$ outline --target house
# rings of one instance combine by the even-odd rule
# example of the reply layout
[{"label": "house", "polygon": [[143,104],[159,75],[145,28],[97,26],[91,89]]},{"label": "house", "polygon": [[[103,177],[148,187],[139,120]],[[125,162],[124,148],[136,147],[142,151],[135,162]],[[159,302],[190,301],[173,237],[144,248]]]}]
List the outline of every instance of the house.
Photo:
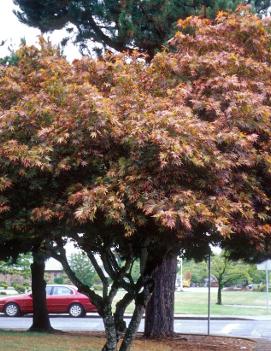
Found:
[{"label": "house", "polygon": [[57,278],[61,279],[62,277],[65,282],[68,280],[68,279],[66,275],[60,262],[59,262],[53,258],[49,258],[45,263],[45,279],[47,283],[54,283]]}]

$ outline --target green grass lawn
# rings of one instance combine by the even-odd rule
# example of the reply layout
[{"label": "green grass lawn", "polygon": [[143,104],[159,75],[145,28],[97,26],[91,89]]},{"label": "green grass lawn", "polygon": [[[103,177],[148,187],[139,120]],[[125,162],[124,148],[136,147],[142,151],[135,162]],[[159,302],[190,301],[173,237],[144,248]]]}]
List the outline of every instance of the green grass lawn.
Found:
[{"label": "green grass lawn", "polygon": [[[211,292],[211,314],[217,316],[222,315],[231,316],[258,316],[271,314],[271,307],[269,313],[268,313],[265,307],[266,303],[266,295],[264,292],[242,291],[222,291],[222,298],[223,306],[216,305],[216,292]],[[182,292],[176,292],[175,297],[175,313],[186,314],[207,315],[207,298],[208,300],[207,292],[200,292],[184,291]],[[256,306],[254,307],[248,307],[250,306]]]},{"label": "green grass lawn", "polygon": [[[266,303],[266,292],[240,291],[222,291],[222,297],[223,305],[220,306],[216,304],[216,292],[211,292],[211,314],[215,316],[262,316],[271,315],[271,302],[269,312],[265,309]],[[184,292],[175,292],[175,313],[180,314],[207,315],[207,305],[208,297],[207,292],[182,291]],[[127,310],[128,313],[132,313],[133,306],[131,304]],[[256,306],[254,307],[248,307],[250,306]]]}]

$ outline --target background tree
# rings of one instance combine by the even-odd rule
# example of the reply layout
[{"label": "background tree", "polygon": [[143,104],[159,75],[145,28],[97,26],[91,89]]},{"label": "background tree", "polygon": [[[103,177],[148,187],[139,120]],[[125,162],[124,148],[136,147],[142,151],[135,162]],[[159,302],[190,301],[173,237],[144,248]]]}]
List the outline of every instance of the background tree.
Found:
[{"label": "background tree", "polygon": [[[29,254],[20,254],[16,260],[10,258],[5,261],[0,261],[0,271],[1,273],[10,275],[12,277],[13,275],[12,284],[11,284],[18,292],[22,293],[25,292],[26,288],[28,291],[30,286],[31,275],[30,266],[32,262],[32,258],[31,254],[27,253]],[[18,282],[18,277],[23,278],[23,281]]]},{"label": "background tree", "polygon": [[[137,49],[146,53],[151,57],[172,37],[175,32],[178,19],[194,15],[201,15],[213,18],[219,10],[234,10],[241,1],[237,0],[231,1],[224,0],[214,1],[177,1],[173,0],[167,1],[140,1],[136,0],[128,1],[99,1],[93,0],[75,1],[71,0],[67,1],[41,0],[43,1],[16,0],[15,4],[19,5],[20,10],[15,12],[21,21],[31,26],[38,27],[42,32],[46,32],[66,27],[68,37],[64,39],[64,43],[69,36],[73,36],[83,52],[91,53],[91,46],[98,43],[107,48],[112,48],[118,51]],[[155,293],[151,299],[146,315],[146,324],[145,335],[152,335],[148,327],[157,323],[157,332],[161,325],[161,316],[164,311],[163,305],[168,306],[167,317],[168,323],[164,323],[164,328],[160,332],[160,336],[173,335],[174,294],[171,290],[175,283],[177,258],[171,255],[155,274],[156,286],[160,286],[160,290]],[[259,14],[267,10],[270,4],[269,0],[257,1],[248,1]],[[169,272],[171,268],[171,274],[165,275],[164,271]],[[99,44],[97,50],[101,53]]]},{"label": "background tree", "polygon": [[239,262],[234,262],[229,259],[229,255],[225,251],[219,255],[214,255],[212,258],[211,274],[217,279],[218,286],[217,297],[217,304],[222,306],[222,289],[226,286],[238,284],[246,285],[250,282],[251,278],[249,274],[249,265]]},{"label": "background tree", "polygon": [[[30,330],[41,331],[52,331],[47,310],[45,288],[44,272],[46,255],[41,253],[41,244],[46,236],[42,237],[43,231],[40,225],[38,231],[30,217],[31,217],[30,207],[35,203],[40,203],[39,189],[38,194],[35,190],[34,180],[32,176],[28,173],[25,178],[21,173],[19,177],[16,171],[22,172],[24,167],[17,158],[12,166],[12,156],[3,155],[5,147],[4,141],[0,136],[2,149],[1,161],[1,169],[4,170],[6,175],[8,174],[11,179],[9,188],[1,191],[1,198],[5,205],[5,211],[1,212],[0,219],[1,224],[0,229],[1,236],[0,243],[1,258],[7,259],[11,258],[16,261],[19,253],[32,252],[33,258],[31,265],[32,289],[33,307],[34,311],[33,318],[33,323]],[[29,173],[35,174],[34,166]],[[29,172],[30,157],[27,168]],[[19,151],[15,147],[14,154]],[[28,192],[25,191],[28,186]],[[18,162],[17,166],[14,164]]]},{"label": "background tree", "polygon": [[191,275],[191,284],[197,286],[203,286],[204,284],[204,280],[207,276],[207,267],[206,262],[202,261],[203,262],[197,262],[193,260],[189,260],[185,259],[183,261],[183,275],[184,277],[186,273],[190,273]]},{"label": "background tree", "polygon": [[[45,257],[39,259],[34,255],[40,251],[40,233],[35,235],[33,229],[30,230],[26,223],[31,225],[31,221],[27,222],[25,216],[21,217],[21,211],[15,206],[7,206],[10,208],[4,212],[9,212],[9,215],[1,213],[0,221],[1,225],[0,230],[1,235],[0,244],[0,259],[16,261],[21,253],[33,252],[33,259],[31,265],[31,280],[33,304],[34,313],[33,314],[33,323],[29,330],[47,332],[52,330],[47,310],[45,289],[44,272],[45,267],[44,266]],[[14,188],[18,197],[22,199],[21,193],[16,191],[19,187],[14,184]],[[5,193],[5,199],[12,198],[10,195],[12,191],[7,194]],[[17,286],[15,287],[20,289],[23,287]],[[20,274],[26,275],[21,272]]]},{"label": "background tree", "polygon": [[93,285],[99,283],[99,278],[94,268],[91,264],[86,254],[82,253],[72,253],[68,260],[70,267],[75,274],[78,279],[85,285],[90,286],[88,287],[93,287]]},{"label": "background tree", "polygon": [[[21,21],[31,26],[38,27],[43,33],[46,32],[66,27],[68,37],[74,32],[75,42],[79,43],[83,51],[91,52],[91,48],[90,41],[95,44],[100,43],[105,47],[114,49],[118,51],[122,51],[136,48],[148,53],[152,58],[155,51],[159,50],[175,33],[178,19],[187,17],[193,15],[206,15],[214,18],[218,10],[234,10],[240,2],[239,0],[230,1],[226,0],[203,1],[199,0],[193,1],[178,1],[174,0],[144,1],[135,0],[129,1],[121,1],[117,0],[111,1],[86,0],[76,1],[72,0],[66,1],[44,0],[17,0],[13,2],[19,6],[20,10],[15,13]],[[257,12],[265,11],[269,6],[269,0],[261,1],[257,0],[252,2],[247,1],[254,6]]]},{"label": "background tree", "polygon": [[30,279],[30,264],[32,263],[32,259],[31,255],[29,253],[25,254],[20,254],[15,262],[11,259],[6,260],[8,261],[0,261],[0,269],[1,273],[10,274],[19,274],[23,275],[25,279]]},{"label": "background tree", "polygon": [[250,278],[250,283],[255,284],[264,284],[265,282],[266,277],[265,274],[266,274],[265,271],[262,271],[258,270],[256,265],[255,264],[251,264],[249,267],[248,271]]},{"label": "background tree", "polygon": [[[257,270],[256,265],[252,264],[248,264],[244,262],[240,261],[233,261],[229,258],[227,254],[221,254],[212,256],[212,262],[211,273],[216,279],[219,283],[220,278],[222,282],[221,290],[226,286],[230,286],[239,284],[244,285],[252,283],[257,283],[264,282],[265,277],[263,273]],[[205,261],[200,262],[196,262],[193,260],[183,260],[183,276],[187,273],[191,273],[191,283],[197,286],[204,286],[208,274],[207,269],[207,265]]]},{"label": "background tree", "polygon": [[[0,229],[1,237],[1,257],[6,258],[12,257],[15,261],[20,253],[28,252],[32,252],[33,256],[33,260],[31,265],[32,279],[32,289],[34,313],[33,316],[33,323],[30,330],[43,331],[48,331],[52,330],[47,311],[44,274],[46,254],[41,249],[42,244],[48,233],[44,233],[43,226],[35,227],[31,217],[31,210],[34,204],[39,205],[42,198],[43,188],[48,180],[37,182],[37,176],[41,170],[48,167],[48,161],[42,156],[43,152],[42,148],[35,148],[30,155],[26,143],[35,144],[35,126],[28,124],[27,130],[18,124],[15,129],[10,128],[0,135],[1,150],[0,161],[1,176],[2,186],[0,187],[1,195],[1,214],[0,221],[1,225]],[[25,58],[20,51],[14,52],[12,50],[10,58],[5,58],[2,64],[1,70],[6,73],[1,77],[1,85],[3,89],[0,99],[0,109],[3,116],[7,114],[7,119],[10,123],[20,115],[20,107],[15,111],[11,112],[13,106],[20,100],[19,91],[14,90],[10,85],[14,78],[13,74],[19,73],[21,68],[25,63]],[[31,103],[25,101],[21,104],[27,104],[30,108]],[[28,83],[21,75],[22,82]],[[26,83],[25,87],[26,91],[30,87]],[[23,90],[20,90],[23,96]],[[21,45],[24,46],[23,40]]]}]

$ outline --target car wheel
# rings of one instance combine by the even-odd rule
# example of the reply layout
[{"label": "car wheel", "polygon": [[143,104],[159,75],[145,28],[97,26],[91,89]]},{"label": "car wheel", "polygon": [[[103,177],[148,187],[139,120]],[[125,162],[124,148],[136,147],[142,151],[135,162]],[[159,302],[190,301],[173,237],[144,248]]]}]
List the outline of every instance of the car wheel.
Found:
[{"label": "car wheel", "polygon": [[69,312],[70,316],[77,318],[77,317],[81,317],[85,315],[85,311],[81,304],[77,303],[72,304],[69,308]]},{"label": "car wheel", "polygon": [[15,303],[9,303],[5,306],[4,311],[5,315],[9,317],[15,317],[20,316],[20,311],[19,306]]}]

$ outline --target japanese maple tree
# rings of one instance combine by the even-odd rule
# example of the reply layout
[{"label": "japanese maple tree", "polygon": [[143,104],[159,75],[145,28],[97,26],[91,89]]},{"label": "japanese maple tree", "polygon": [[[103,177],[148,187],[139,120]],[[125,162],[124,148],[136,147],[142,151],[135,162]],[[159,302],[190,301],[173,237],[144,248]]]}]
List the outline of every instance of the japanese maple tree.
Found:
[{"label": "japanese maple tree", "polygon": [[112,204],[106,202],[110,193],[110,200],[122,204],[121,210],[126,209],[125,216],[132,203],[140,213],[139,217],[132,216],[132,227],[128,226],[128,232],[144,226],[153,217],[158,227],[166,228],[177,235],[173,250],[179,245],[195,256],[207,251],[209,240],[226,242],[236,252],[234,242],[242,240],[245,245],[238,252],[239,257],[249,258],[249,254],[270,254],[270,103],[269,99],[270,79],[269,22],[259,20],[245,8],[240,8],[238,14],[219,13],[215,22],[197,18],[190,18],[179,23],[181,30],[171,42],[176,52],[157,54],[149,68],[140,69],[138,81],[135,73],[139,65],[126,65],[124,73],[115,76],[116,85],[110,91],[112,97],[116,99],[124,136],[122,142],[128,152],[111,165],[102,185],[100,180],[97,188],[85,189],[77,194],[77,200],[84,203],[75,214],[82,221],[95,217],[95,213],[100,211],[112,215]]}]

